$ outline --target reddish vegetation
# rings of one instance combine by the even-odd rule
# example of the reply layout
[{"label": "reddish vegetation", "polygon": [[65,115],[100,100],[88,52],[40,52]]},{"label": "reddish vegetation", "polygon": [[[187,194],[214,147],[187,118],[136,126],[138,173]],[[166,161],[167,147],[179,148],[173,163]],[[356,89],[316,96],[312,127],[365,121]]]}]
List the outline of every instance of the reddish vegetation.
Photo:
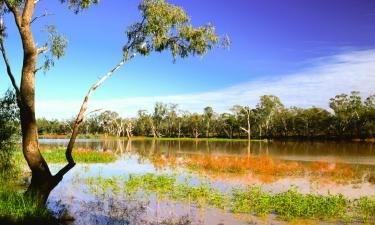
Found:
[{"label": "reddish vegetation", "polygon": [[87,154],[92,154],[94,152],[97,154],[104,155],[112,155],[114,154],[110,151],[99,152],[95,151],[94,151],[91,149],[86,149],[78,148],[80,149],[76,149],[74,150],[74,154],[82,154],[80,155]]},{"label": "reddish vegetation", "polygon": [[41,137],[39,138],[50,139],[66,139],[67,137],[67,135],[63,134],[44,134],[39,136]]},{"label": "reddish vegetation", "polygon": [[288,176],[303,176],[328,177],[338,181],[345,179],[347,181],[358,176],[358,172],[354,171],[351,165],[337,162],[327,163],[329,162],[315,162],[307,163],[291,161],[278,160],[266,155],[256,156],[249,155],[240,157],[236,156],[208,155],[194,155],[185,157],[155,157],[153,161],[158,168],[161,168],[167,166],[185,166],[189,168],[212,173],[241,173],[243,174],[250,173],[254,175],[261,176],[263,181],[269,181],[273,180],[277,177]]}]

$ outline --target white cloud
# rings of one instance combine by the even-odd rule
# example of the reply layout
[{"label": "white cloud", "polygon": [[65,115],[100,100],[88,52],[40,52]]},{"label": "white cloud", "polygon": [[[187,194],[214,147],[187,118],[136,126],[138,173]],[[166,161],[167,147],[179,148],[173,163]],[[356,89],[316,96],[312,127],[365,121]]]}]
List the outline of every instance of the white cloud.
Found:
[{"label": "white cloud", "polygon": [[[258,100],[260,95],[271,94],[279,96],[286,106],[298,106],[303,107],[318,106],[327,108],[327,104],[329,99],[339,93],[347,93],[354,90],[361,92],[363,96],[367,96],[371,94],[375,94],[375,49],[370,50],[353,51],[348,53],[327,57],[317,59],[312,62],[310,67],[304,70],[294,74],[284,75],[274,78],[266,80],[259,80],[241,84],[223,89],[209,92],[185,94],[181,95],[134,97],[121,99],[103,100],[92,100],[90,103],[90,109],[100,109],[117,111],[120,115],[127,116],[132,116],[136,114],[137,110],[144,109],[151,111],[155,102],[174,103],[179,104],[181,109],[200,113],[205,106],[212,106],[216,111],[221,112],[227,111],[230,107],[236,104],[255,106]],[[53,101],[41,101],[36,105],[38,117],[57,118],[68,118],[73,116],[78,112],[81,102],[79,101],[72,101],[57,100]]]}]

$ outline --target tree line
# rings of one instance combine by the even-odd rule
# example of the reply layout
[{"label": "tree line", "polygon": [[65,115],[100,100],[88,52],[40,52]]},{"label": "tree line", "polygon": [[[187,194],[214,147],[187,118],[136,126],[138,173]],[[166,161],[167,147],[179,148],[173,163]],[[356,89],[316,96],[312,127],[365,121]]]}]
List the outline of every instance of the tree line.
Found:
[{"label": "tree line", "polygon": [[[277,96],[271,95],[263,95],[254,109],[248,106],[234,105],[228,112],[222,113],[215,112],[212,107],[205,107],[201,113],[193,113],[179,109],[177,104],[156,103],[152,112],[145,110],[139,110],[136,117],[130,118],[122,118],[117,112],[107,111],[91,115],[81,124],[79,133],[89,135],[89,134],[124,137],[144,136],[158,138],[162,137],[217,138],[249,138],[262,139],[285,138],[310,139],[322,138],[343,139],[349,139],[356,138],[360,139],[371,138],[375,137],[375,94],[363,99],[359,92],[354,91],[349,94],[343,94],[337,95],[329,100],[329,110],[317,107],[306,108],[294,107],[285,107]],[[37,120],[39,134],[70,134],[75,120],[49,120],[42,118]]]}]

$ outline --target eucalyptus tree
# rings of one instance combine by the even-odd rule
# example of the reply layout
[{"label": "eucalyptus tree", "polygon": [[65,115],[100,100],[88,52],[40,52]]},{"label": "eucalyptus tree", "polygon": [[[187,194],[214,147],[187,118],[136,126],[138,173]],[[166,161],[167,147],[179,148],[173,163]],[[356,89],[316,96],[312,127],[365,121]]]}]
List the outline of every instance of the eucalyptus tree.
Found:
[{"label": "eucalyptus tree", "polygon": [[[103,84],[105,80],[112,76],[114,72],[138,55],[146,56],[154,52],[171,51],[174,61],[178,57],[184,58],[190,55],[203,55],[219,43],[228,44],[227,38],[222,41],[215,33],[213,25],[208,25],[195,28],[190,24],[190,19],[183,9],[169,4],[163,0],[144,0],[140,3],[139,8],[141,15],[141,20],[129,26],[126,33],[127,41],[124,45],[118,63],[92,86],[85,97],[73,126],[71,137],[66,150],[67,165],[53,176],[46,162],[39,151],[38,134],[35,113],[35,74],[42,69],[47,70],[54,65],[54,61],[65,55],[66,39],[58,33],[54,26],[49,26],[45,29],[48,34],[47,41],[41,47],[37,47],[31,27],[33,23],[41,19],[43,15],[34,15],[34,11],[38,4],[39,0],[0,0],[1,12],[0,45],[7,72],[17,97],[17,104],[20,109],[20,116],[22,132],[22,147],[24,156],[32,172],[32,178],[27,193],[35,197],[40,205],[44,205],[52,189],[60,182],[63,177],[75,164],[72,154],[73,149],[80,125],[83,121],[89,100],[94,91]],[[9,61],[4,43],[6,26],[11,25],[4,23],[2,18],[5,13],[10,13],[14,18],[13,24],[17,29],[22,42],[23,61],[22,68],[20,86],[18,85]],[[93,4],[97,4],[100,0],[60,0],[61,3],[67,3],[71,9],[78,13]],[[42,65],[38,67],[39,58],[42,54],[46,58]]]},{"label": "eucalyptus tree", "polygon": [[364,103],[365,108],[365,112],[364,119],[365,117],[364,125],[364,129],[366,132],[360,134],[363,135],[365,137],[375,137],[375,95],[371,95],[367,97]]},{"label": "eucalyptus tree", "polygon": [[206,125],[206,137],[209,138],[210,136],[210,130],[211,126],[210,128],[211,122],[212,120],[214,115],[214,111],[213,111],[212,107],[207,106],[207,107],[204,108],[204,118]]},{"label": "eucalyptus tree", "polygon": [[247,106],[236,105],[232,107],[231,110],[236,116],[239,123],[239,127],[242,131],[246,132],[248,140],[250,141],[251,139],[251,123],[252,111],[250,107],[248,106]]},{"label": "eucalyptus tree", "polygon": [[281,111],[284,107],[280,100],[277,96],[271,95],[264,95],[260,97],[260,101],[257,105],[257,111],[256,109],[259,126],[259,132],[261,137],[263,127],[267,136],[269,135],[269,132],[272,126],[274,121],[275,115]]},{"label": "eucalyptus tree", "polygon": [[174,137],[176,134],[178,130],[178,104],[169,104],[167,110],[166,120],[167,122],[167,135],[170,137]]},{"label": "eucalyptus tree", "polygon": [[220,133],[224,133],[224,135],[228,138],[232,139],[234,136],[235,131],[238,130],[239,126],[238,120],[236,118],[234,114],[228,113],[222,113],[219,117],[219,123],[221,124],[221,128],[222,132]]},{"label": "eucalyptus tree", "polygon": [[353,136],[353,131],[356,131],[358,134],[363,123],[361,123],[363,112],[364,114],[364,106],[361,97],[358,92],[353,91],[350,95],[344,94],[337,95],[333,98],[330,99],[329,106],[333,110],[335,114],[336,124],[337,133],[341,136]]},{"label": "eucalyptus tree", "polygon": [[190,136],[196,138],[200,137],[203,133],[203,118],[200,114],[196,113],[192,113],[187,117],[188,121],[189,128],[190,132]]},{"label": "eucalyptus tree", "polygon": [[152,120],[150,124],[154,138],[158,138],[162,136],[163,124],[165,121],[167,117],[167,111],[168,113],[167,105],[160,102],[157,102],[154,107],[154,111],[152,116]]}]

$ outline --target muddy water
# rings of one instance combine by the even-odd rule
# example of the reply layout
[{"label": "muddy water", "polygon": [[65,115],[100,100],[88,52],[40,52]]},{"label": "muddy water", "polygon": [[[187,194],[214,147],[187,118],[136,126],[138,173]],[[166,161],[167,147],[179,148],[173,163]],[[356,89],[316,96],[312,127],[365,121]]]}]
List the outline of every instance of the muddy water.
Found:
[{"label": "muddy water", "polygon": [[[130,174],[163,173],[184,175],[191,175],[198,179],[203,177],[209,179],[220,187],[257,184],[262,185],[264,189],[274,192],[286,191],[291,188],[297,188],[301,193],[342,194],[350,198],[357,198],[364,195],[375,196],[375,145],[370,143],[344,142],[340,143],[334,142],[239,142],[175,141],[155,141],[135,140],[131,141],[115,140],[78,140],[76,149],[92,149],[98,151],[111,151],[120,156],[119,160],[109,164],[94,164],[78,165],[71,171],[51,194],[49,201],[49,207],[54,211],[60,213],[63,207],[76,219],[72,224],[157,224],[167,220],[187,222],[183,219],[193,220],[195,224],[250,224],[286,224],[271,216],[267,218],[259,218],[248,215],[235,215],[215,208],[205,209],[198,208],[193,204],[174,204],[152,200],[148,202],[127,202],[118,196],[108,193],[100,198],[89,190],[86,185],[81,182],[85,177],[99,177],[108,178],[116,176],[126,176]],[[41,140],[41,148],[58,148],[66,146],[67,140]],[[52,170],[57,171],[62,165],[54,164]]]}]

